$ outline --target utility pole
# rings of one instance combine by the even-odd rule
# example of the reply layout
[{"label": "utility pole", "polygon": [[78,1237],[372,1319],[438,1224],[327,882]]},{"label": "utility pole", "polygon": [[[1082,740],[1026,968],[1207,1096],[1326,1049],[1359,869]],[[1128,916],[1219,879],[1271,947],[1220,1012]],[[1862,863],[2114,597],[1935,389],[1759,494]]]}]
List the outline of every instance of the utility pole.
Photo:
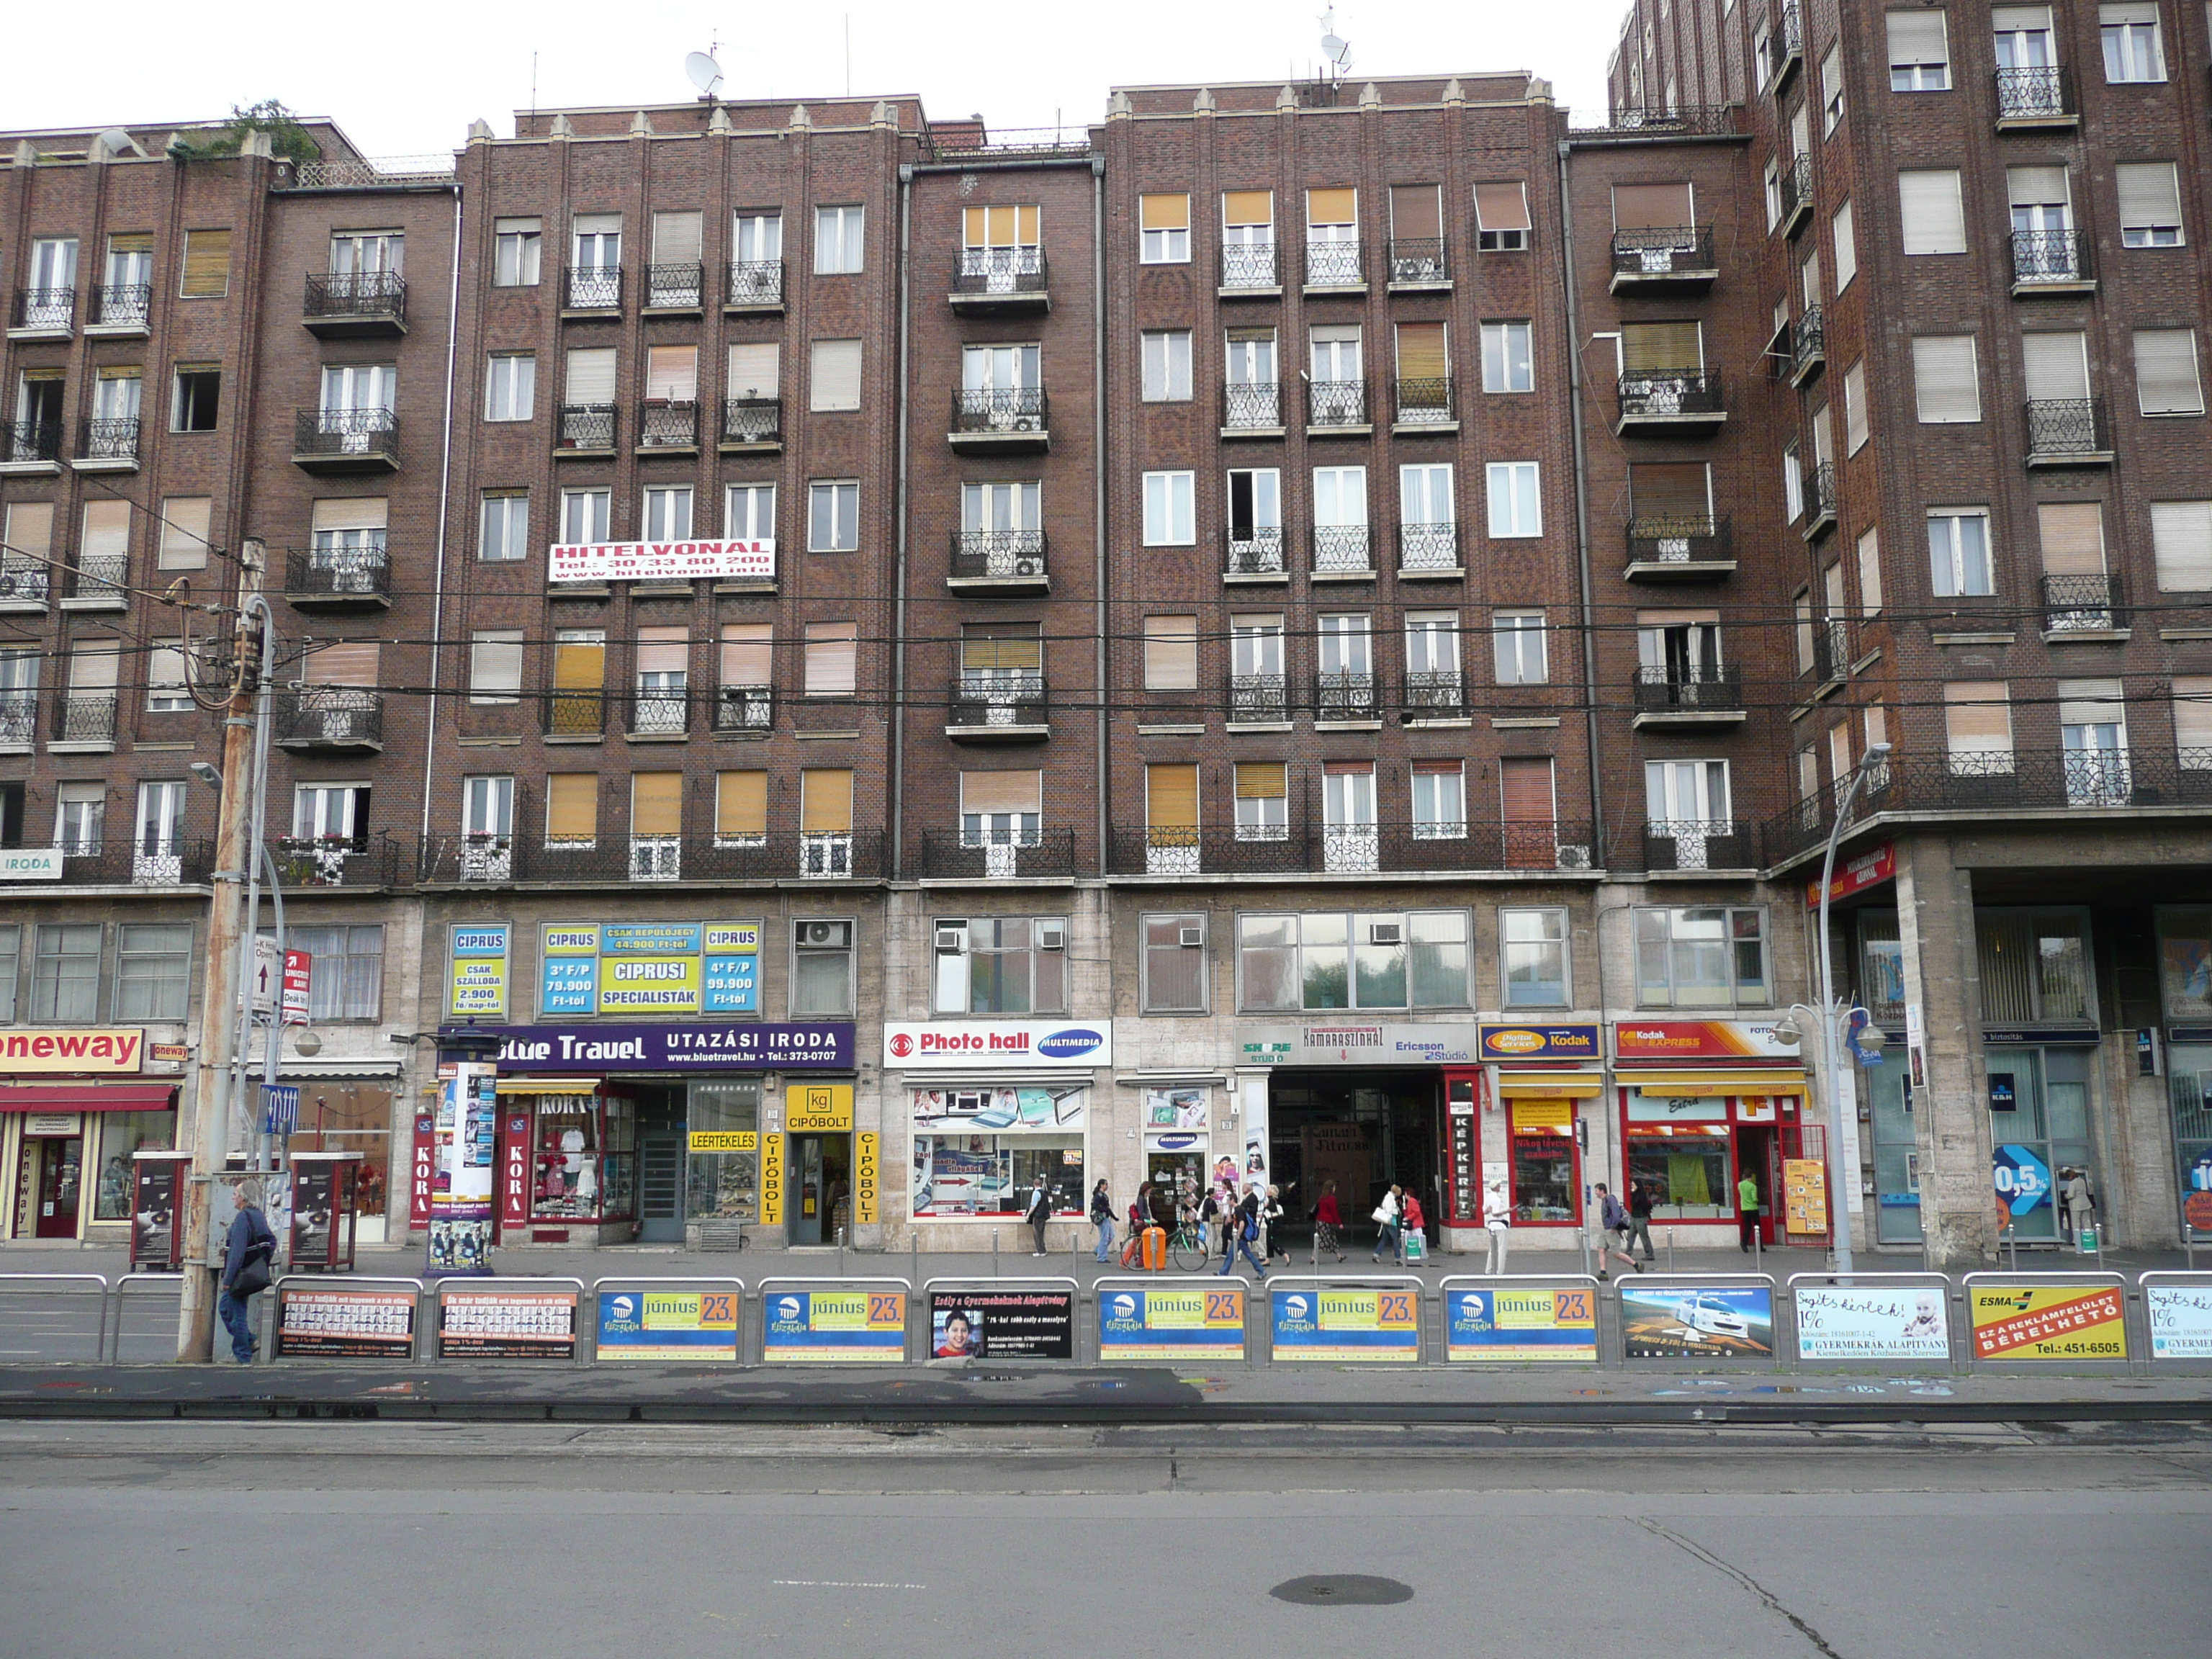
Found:
[{"label": "utility pole", "polygon": [[234,627],[232,683],[224,722],[221,789],[205,978],[202,1005],[177,1355],[179,1363],[206,1362],[211,1356],[214,1314],[218,1288],[216,1273],[208,1266],[214,1178],[226,1168],[231,1115],[228,1097],[240,982],[240,944],[246,921],[244,907],[252,806],[249,799],[262,634],[244,600],[262,589],[266,548],[258,538],[242,540],[240,600]]}]

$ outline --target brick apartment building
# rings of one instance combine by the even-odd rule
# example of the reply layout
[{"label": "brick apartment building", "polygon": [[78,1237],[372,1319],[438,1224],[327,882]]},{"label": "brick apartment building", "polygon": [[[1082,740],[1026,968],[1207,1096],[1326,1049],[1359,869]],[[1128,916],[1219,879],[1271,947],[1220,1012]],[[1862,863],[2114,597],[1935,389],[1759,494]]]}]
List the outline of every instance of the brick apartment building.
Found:
[{"label": "brick apartment building", "polygon": [[[281,1057],[327,1142],[366,1152],[395,1238],[441,1022],[509,1027],[498,1149],[502,1242],[704,1238],[741,1224],[793,1242],[985,1248],[1042,1176],[1072,1223],[1090,1186],[1269,1178],[1301,1214],[1330,1181],[1354,1221],[1390,1182],[1419,1193],[1446,1248],[1469,1246],[1493,1207],[1565,1245],[1601,1182],[1644,1181],[1683,1243],[1737,1237],[1736,1180],[1756,1181],[1769,1243],[1820,1242],[1833,1206],[1866,1244],[1972,1261],[1990,1243],[1992,1170],[2027,1243],[2059,1236],[2051,1180],[2083,1170],[2110,1239],[2163,1241],[2212,1142],[2198,1074],[2212,1071],[2212,909],[2202,815],[2212,769],[2212,520],[2200,362],[2206,17],[2174,4],[1802,11],[1767,0],[1645,0],[1627,20],[1601,125],[1577,126],[1528,75],[1121,89],[1086,137],[930,121],[913,98],[541,112],[421,168],[370,164],[319,123],[320,158],[170,156],[171,128],[24,136],[0,188],[9,296],[0,786],[20,989],[4,1035],[193,1031],[213,798],[185,769],[218,756],[218,725],[183,692],[179,576],[197,604],[234,597],[244,538],[264,542],[281,620],[270,825],[293,929],[314,952],[315,1058]],[[174,1135],[175,1061],[40,1076],[0,1117],[8,1232],[100,1235],[117,1156]],[[1818,1048],[1772,1030],[1815,987],[1808,896],[1841,788],[1873,742],[1891,745],[1845,837],[1832,970],[1893,1041],[1880,1065],[1847,1071],[1844,1144],[1831,1145]],[[564,562],[643,546],[724,559],[711,577]]]}]

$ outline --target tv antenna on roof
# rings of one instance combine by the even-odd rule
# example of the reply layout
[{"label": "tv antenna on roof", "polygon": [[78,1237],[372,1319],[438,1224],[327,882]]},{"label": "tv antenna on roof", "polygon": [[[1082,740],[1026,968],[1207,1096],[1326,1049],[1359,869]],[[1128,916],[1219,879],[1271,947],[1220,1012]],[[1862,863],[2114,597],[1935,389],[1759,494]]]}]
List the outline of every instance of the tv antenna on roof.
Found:
[{"label": "tv antenna on roof", "polygon": [[703,97],[711,100],[716,96],[724,79],[718,61],[711,53],[695,51],[687,54],[684,63],[685,72]]},{"label": "tv antenna on roof", "polygon": [[1340,77],[1348,70],[1351,60],[1349,44],[1336,33],[1333,5],[1323,13],[1319,21],[1324,31],[1321,44],[1321,49],[1329,65],[1334,76]]}]

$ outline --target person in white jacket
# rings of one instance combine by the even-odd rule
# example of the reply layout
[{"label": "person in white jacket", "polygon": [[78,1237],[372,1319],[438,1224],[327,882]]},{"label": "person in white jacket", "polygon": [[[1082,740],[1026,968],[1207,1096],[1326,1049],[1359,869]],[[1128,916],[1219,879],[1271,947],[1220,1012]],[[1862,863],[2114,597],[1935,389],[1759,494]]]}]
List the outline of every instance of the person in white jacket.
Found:
[{"label": "person in white jacket", "polygon": [[1492,1175],[1485,1187],[1484,1218],[1487,1244],[1485,1274],[1503,1275],[1506,1271],[1509,1230],[1510,1220],[1510,1197],[1503,1172]]},{"label": "person in white jacket", "polygon": [[1378,1238],[1370,1260],[1379,1264],[1387,1250],[1395,1260],[1399,1246],[1399,1223],[1402,1212],[1400,1200],[1400,1188],[1395,1185],[1385,1192],[1372,1217],[1378,1227]]}]

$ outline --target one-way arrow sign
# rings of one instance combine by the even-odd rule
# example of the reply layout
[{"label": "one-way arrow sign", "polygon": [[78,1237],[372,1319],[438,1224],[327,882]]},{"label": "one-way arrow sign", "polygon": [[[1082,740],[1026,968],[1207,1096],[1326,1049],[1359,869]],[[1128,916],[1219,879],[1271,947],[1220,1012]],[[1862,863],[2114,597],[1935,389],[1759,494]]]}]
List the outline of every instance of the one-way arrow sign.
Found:
[{"label": "one-way arrow sign", "polygon": [[281,981],[281,963],[276,941],[271,935],[256,934],[254,939],[253,962],[250,977],[251,1009],[257,1014],[272,1013],[276,1008],[277,990]]}]

